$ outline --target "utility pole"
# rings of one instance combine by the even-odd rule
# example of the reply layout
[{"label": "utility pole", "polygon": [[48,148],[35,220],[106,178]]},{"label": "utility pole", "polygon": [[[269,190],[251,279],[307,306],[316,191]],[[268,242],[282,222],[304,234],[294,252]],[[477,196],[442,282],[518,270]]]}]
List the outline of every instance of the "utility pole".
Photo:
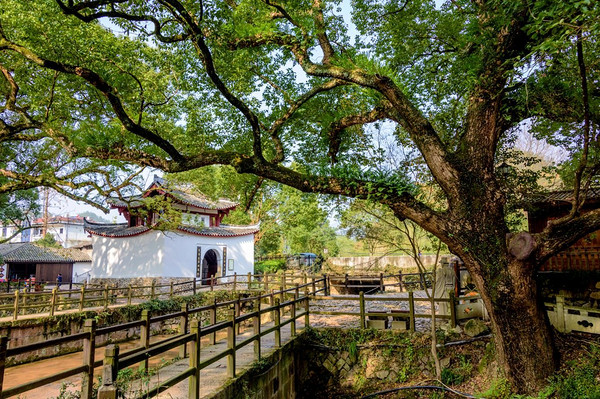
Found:
[{"label": "utility pole", "polygon": [[44,187],[43,218],[43,224],[42,237],[43,237],[47,234],[48,226],[48,221],[49,193],[49,189],[48,187]]}]

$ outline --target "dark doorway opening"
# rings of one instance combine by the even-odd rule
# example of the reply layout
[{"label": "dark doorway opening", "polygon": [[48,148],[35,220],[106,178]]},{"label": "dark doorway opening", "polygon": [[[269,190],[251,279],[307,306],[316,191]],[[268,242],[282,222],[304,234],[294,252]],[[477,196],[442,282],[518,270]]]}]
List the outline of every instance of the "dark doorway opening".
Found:
[{"label": "dark doorway opening", "polygon": [[218,268],[218,256],[216,251],[211,249],[212,250],[208,250],[204,256],[202,264],[202,285],[209,285],[211,282],[211,278],[217,274]]}]

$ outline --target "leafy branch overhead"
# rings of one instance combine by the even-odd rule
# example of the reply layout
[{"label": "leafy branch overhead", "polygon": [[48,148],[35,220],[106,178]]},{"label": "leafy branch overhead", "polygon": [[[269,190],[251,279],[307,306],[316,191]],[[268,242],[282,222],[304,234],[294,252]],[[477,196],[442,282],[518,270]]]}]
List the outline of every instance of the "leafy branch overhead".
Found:
[{"label": "leafy branch overhead", "polygon": [[[435,1],[358,0],[347,2],[312,0],[289,2],[245,0],[214,2],[179,0],[40,0],[30,1],[4,0],[0,5],[0,145],[5,156],[0,165],[0,193],[43,185],[91,202],[129,186],[140,167],[154,167],[173,173],[190,171],[210,165],[228,165],[240,173],[253,174],[303,191],[365,199],[387,207],[398,220],[409,220],[444,242],[469,268],[494,322],[501,363],[511,381],[526,391],[540,384],[554,365],[548,328],[536,299],[535,270],[552,255],[600,227],[600,209],[583,214],[587,191],[596,181],[599,164],[598,4],[590,1],[558,2],[549,0]],[[495,170],[512,152],[513,140],[526,127],[539,139],[562,148],[568,158],[561,172],[573,193],[572,211],[532,237],[532,250],[522,259],[511,255],[512,242],[506,217],[515,207],[506,201],[523,198],[524,189],[515,193]],[[518,330],[522,340],[504,331],[516,323],[526,324],[533,331]],[[514,318],[524,306],[529,308],[527,322]]]}]

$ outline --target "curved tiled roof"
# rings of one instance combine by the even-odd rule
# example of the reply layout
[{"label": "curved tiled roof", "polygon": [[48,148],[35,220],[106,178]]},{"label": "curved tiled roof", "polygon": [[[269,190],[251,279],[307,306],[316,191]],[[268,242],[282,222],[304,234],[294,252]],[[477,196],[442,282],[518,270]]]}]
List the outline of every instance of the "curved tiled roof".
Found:
[{"label": "curved tiled roof", "polygon": [[201,193],[195,193],[183,187],[178,186],[172,183],[165,182],[162,178],[155,177],[153,184],[149,186],[144,195],[140,195],[132,196],[122,200],[117,198],[112,198],[107,201],[114,207],[121,208],[128,207],[133,208],[143,206],[142,199],[154,191],[160,191],[165,193],[179,203],[184,205],[188,205],[200,208],[214,210],[228,210],[233,209],[239,205],[235,202],[224,199],[213,201]]},{"label": "curved tiled roof", "polygon": [[10,244],[0,244],[0,255],[3,261],[7,263],[70,263],[80,261],[90,261],[89,257],[79,251],[75,252],[76,250],[60,248],[47,248],[41,247],[32,243],[14,243]]},{"label": "curved tiled roof", "polygon": [[[563,190],[561,191],[554,191],[549,193],[541,199],[538,199],[539,202],[572,202],[574,194],[573,190]],[[587,200],[595,200],[600,199],[600,188],[594,187],[591,187],[584,193]]]},{"label": "curved tiled roof", "polygon": [[91,222],[86,219],[84,221],[84,230],[91,234],[99,236],[110,237],[126,237],[133,236],[145,233],[151,229],[145,226],[141,226],[129,227],[128,223],[112,224],[108,224]]},{"label": "curved tiled roof", "polygon": [[227,225],[221,224],[220,226],[206,227],[200,227],[183,225],[178,227],[178,230],[192,234],[204,236],[227,237],[233,237],[254,234],[260,230],[258,225],[243,226]]},{"label": "curved tiled roof", "polygon": [[[203,236],[218,237],[233,237],[254,234],[259,231],[259,225],[245,226],[224,225],[209,227],[204,227],[185,225],[180,225],[177,230],[185,233]],[[90,222],[86,220],[84,226],[85,230],[91,234],[106,237],[130,237],[145,233],[153,229],[146,226],[141,226],[129,227],[127,223],[119,224],[103,224]]]}]

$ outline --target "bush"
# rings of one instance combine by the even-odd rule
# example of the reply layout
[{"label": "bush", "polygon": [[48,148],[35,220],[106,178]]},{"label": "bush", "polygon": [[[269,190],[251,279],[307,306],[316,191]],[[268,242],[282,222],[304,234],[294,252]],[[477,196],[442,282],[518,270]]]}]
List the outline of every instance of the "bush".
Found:
[{"label": "bush", "polygon": [[255,274],[266,274],[275,273],[280,270],[286,270],[286,259],[274,259],[272,260],[268,260],[257,262],[255,264]]}]

